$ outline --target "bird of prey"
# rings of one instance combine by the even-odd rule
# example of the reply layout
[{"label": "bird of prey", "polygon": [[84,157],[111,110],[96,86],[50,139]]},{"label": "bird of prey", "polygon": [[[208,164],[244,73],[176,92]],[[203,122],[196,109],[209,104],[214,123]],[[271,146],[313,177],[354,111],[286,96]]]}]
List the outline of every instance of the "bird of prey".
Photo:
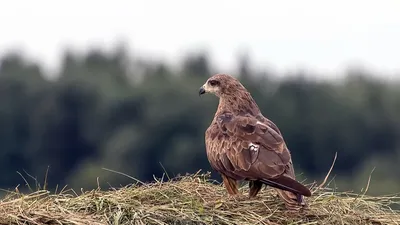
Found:
[{"label": "bird of prey", "polygon": [[221,175],[225,188],[230,196],[236,196],[239,194],[237,181],[244,180],[249,181],[249,198],[255,197],[261,189],[263,184],[275,188],[279,196],[284,202],[287,209],[296,210],[303,208],[306,204],[303,196],[311,196],[310,190],[296,180],[290,152],[278,127],[270,120],[264,117],[255,101],[245,87],[235,78],[226,74],[216,74],[211,77],[200,87],[199,94],[211,93],[219,98],[219,104],[214,117],[210,125],[205,133],[206,154],[211,167]]}]

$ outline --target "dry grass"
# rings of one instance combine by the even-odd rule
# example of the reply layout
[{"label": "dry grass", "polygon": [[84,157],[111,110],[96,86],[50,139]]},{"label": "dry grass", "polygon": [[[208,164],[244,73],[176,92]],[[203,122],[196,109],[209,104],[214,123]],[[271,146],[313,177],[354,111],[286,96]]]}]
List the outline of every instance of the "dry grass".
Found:
[{"label": "dry grass", "polygon": [[[222,185],[209,180],[209,174],[195,174],[175,178],[165,182],[158,181],[151,183],[130,185],[122,188],[105,191],[98,189],[83,193],[79,195],[72,191],[51,194],[46,191],[37,191],[28,195],[24,195],[17,192],[11,193],[0,202],[0,224],[7,224],[400,224],[400,213],[389,208],[389,204],[396,204],[400,201],[400,197],[372,197],[347,193],[337,193],[328,189],[313,186],[314,196],[307,199],[310,208],[300,213],[293,213],[286,211],[283,204],[276,196],[275,191],[270,188],[261,190],[258,199],[250,200],[246,198],[241,200],[227,199],[227,195]],[[247,184],[240,189],[246,194],[248,190]]]}]

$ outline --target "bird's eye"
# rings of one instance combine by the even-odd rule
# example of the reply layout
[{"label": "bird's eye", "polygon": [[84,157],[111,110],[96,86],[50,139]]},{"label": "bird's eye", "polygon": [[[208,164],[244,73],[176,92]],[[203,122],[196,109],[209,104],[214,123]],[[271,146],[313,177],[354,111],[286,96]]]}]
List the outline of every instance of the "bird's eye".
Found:
[{"label": "bird's eye", "polygon": [[218,81],[214,80],[210,80],[209,83],[211,86],[214,86],[218,84]]}]

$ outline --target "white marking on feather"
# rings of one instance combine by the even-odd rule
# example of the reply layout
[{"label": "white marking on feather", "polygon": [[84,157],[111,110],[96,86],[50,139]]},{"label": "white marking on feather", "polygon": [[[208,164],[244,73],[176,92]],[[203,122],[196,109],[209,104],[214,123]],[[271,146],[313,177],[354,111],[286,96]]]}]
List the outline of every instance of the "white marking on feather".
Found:
[{"label": "white marking on feather", "polygon": [[250,143],[249,146],[248,145],[250,151],[254,151],[257,152],[258,151],[260,146],[256,144],[252,143]]}]

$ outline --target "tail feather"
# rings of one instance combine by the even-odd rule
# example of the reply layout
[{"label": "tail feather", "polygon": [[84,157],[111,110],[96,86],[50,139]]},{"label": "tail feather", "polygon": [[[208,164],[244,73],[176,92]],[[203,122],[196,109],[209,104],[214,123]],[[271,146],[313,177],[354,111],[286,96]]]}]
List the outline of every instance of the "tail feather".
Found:
[{"label": "tail feather", "polygon": [[292,192],[295,194],[303,195],[308,197],[311,196],[311,191],[306,187],[302,184],[295,180],[286,176],[280,176],[280,177],[272,179],[266,179],[260,180],[267,185],[283,190],[287,191]]},{"label": "tail feather", "polygon": [[302,195],[298,194],[295,194],[291,192],[278,189],[276,190],[279,196],[284,202],[287,209],[292,210],[298,210],[306,206],[306,203]]}]

